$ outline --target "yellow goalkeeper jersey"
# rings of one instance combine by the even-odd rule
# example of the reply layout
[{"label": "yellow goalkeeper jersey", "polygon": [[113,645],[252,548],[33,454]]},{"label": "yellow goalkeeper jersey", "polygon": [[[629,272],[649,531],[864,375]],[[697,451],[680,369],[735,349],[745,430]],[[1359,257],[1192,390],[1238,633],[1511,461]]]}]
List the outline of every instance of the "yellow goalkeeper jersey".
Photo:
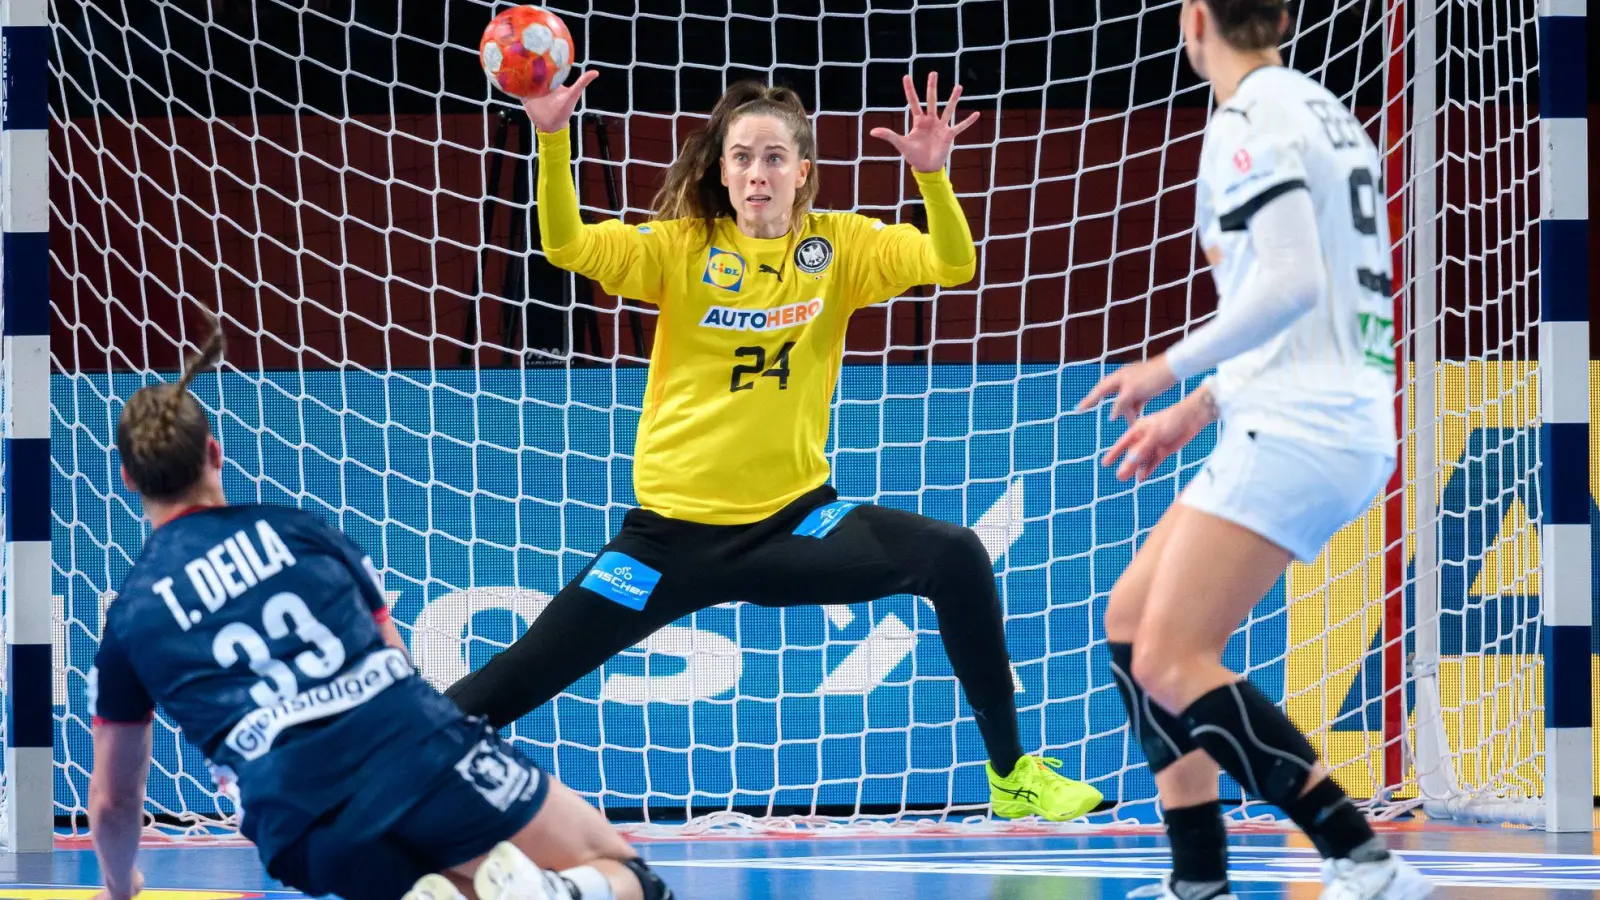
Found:
[{"label": "yellow goalkeeper jersey", "polygon": [[916,174],[926,206],[930,234],[850,213],[811,213],[798,231],[777,240],[745,237],[731,220],[720,219],[708,242],[699,222],[672,219],[633,226],[614,220],[588,226],[581,222],[570,166],[569,134],[565,131],[539,135],[538,209],[544,251],[555,265],[597,281],[608,292],[658,305],[660,310],[635,448],[634,483],[640,505],[669,518],[716,525],[743,524],[765,519],[829,478],[825,447],[849,318],[854,310],[890,299],[919,284],[959,285],[973,278],[976,248],[946,173]]}]

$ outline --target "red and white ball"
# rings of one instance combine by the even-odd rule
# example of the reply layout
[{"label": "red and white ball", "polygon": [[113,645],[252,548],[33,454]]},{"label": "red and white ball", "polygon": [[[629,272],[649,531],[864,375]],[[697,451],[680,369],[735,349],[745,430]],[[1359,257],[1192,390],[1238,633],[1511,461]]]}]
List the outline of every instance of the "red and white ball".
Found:
[{"label": "red and white ball", "polygon": [[480,61],[491,82],[504,92],[520,99],[535,99],[545,96],[565,81],[573,59],[573,43],[570,33],[558,15],[539,7],[522,5],[500,12],[486,28],[480,42]]}]

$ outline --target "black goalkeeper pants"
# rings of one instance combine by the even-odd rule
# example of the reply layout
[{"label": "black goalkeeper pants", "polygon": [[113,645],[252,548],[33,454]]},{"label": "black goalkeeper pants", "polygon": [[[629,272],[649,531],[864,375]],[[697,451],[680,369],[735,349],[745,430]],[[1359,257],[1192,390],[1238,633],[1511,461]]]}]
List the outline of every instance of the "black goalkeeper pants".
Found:
[{"label": "black goalkeeper pants", "polygon": [[665,626],[696,611],[729,601],[747,601],[766,606],[857,603],[902,593],[926,597],[933,603],[946,649],[996,769],[1006,775],[1020,754],[1010,661],[1005,641],[1003,614],[988,553],[973,530],[908,512],[838,501],[832,488],[825,486],[804,495],[768,519],[748,525],[716,526],[673,520],[639,508],[628,512],[620,531],[578,578],[566,586],[518,641],[445,692],[468,714],[485,716],[497,727],[505,726],[548,701],[605,662]]}]

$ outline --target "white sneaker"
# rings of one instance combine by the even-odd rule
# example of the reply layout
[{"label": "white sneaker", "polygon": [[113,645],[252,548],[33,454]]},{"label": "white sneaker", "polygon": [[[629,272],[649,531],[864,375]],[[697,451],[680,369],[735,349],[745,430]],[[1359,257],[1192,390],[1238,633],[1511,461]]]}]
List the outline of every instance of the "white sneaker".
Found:
[{"label": "white sneaker", "polygon": [[1433,887],[1417,870],[1392,851],[1387,859],[1374,862],[1357,863],[1347,859],[1330,859],[1323,862],[1323,882],[1325,887],[1320,900],[1420,900],[1432,892]]},{"label": "white sneaker", "polygon": [[474,874],[474,888],[480,900],[573,900],[573,895],[566,881],[554,873],[540,869],[511,843],[501,843],[490,852]]},{"label": "white sneaker", "polygon": [[411,890],[404,895],[403,900],[466,900],[459,890],[448,879],[441,875],[431,874],[425,876],[416,883]]},{"label": "white sneaker", "polygon": [[[1139,898],[1154,898],[1154,900],[1181,900],[1172,889],[1172,875],[1168,872],[1159,884],[1145,885],[1128,892],[1126,896],[1132,900]],[[1235,894],[1227,893],[1218,895],[1208,900],[1238,900]]]}]

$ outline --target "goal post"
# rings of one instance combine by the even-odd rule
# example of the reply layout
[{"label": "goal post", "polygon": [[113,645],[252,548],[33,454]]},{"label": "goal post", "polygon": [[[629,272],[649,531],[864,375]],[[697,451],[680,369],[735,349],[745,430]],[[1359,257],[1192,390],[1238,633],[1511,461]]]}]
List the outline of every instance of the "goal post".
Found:
[{"label": "goal post", "polygon": [[[0,192],[5,617],[4,805],[7,847],[45,850],[56,827],[82,835],[92,754],[86,683],[106,609],[149,533],[116,471],[115,418],[135,389],[176,372],[215,310],[231,333],[228,361],[194,387],[222,442],[230,498],[306,507],[344,529],[378,561],[396,620],[424,677],[444,688],[514,640],[611,535],[634,502],[630,467],[656,313],[552,268],[539,251],[531,127],[478,71],[476,37],[502,3],[468,0],[391,13],[342,0],[216,4],[3,0]],[[1103,613],[1112,583],[1215,442],[1213,429],[1139,487],[1116,482],[1097,463],[1122,426],[1072,408],[1106,368],[1157,353],[1214,310],[1215,295],[1192,236],[1195,171],[1210,99],[1177,48],[1177,0],[1034,5],[890,0],[790,7],[734,2],[727,15],[618,13],[607,3],[550,2],[574,32],[579,66],[602,70],[573,126],[575,173],[585,217],[641,221],[672,153],[734,77],[759,76],[795,86],[815,113],[823,204],[895,221],[920,221],[915,182],[870,128],[903,124],[901,73],[957,75],[983,118],[955,149],[950,172],[979,244],[980,272],[969,286],[920,290],[856,315],[847,337],[828,453],[840,494],[973,526],[991,554],[1005,603],[1023,740],[1123,804],[1108,822],[1151,821],[1155,788],[1107,674]],[[1393,249],[1400,465],[1386,494],[1313,563],[1295,565],[1237,632],[1224,658],[1282,704],[1373,816],[1485,817],[1583,831],[1593,819],[1590,404],[1583,0],[1422,0],[1296,1],[1286,60],[1334,89],[1380,144]],[[987,803],[981,746],[925,601],[899,596],[861,605],[770,610],[733,603],[675,623],[507,729],[513,743],[614,817],[788,829],[820,821],[964,823]],[[210,782],[205,759],[158,716],[147,812],[164,834],[231,835],[238,810]]]},{"label": "goal post", "polygon": [[1595,592],[1593,561],[1590,422],[1592,417],[1590,342],[1590,240],[1588,214],[1587,4],[1582,0],[1539,0],[1540,96],[1540,321],[1538,337],[1541,415],[1540,464],[1546,490],[1542,505],[1541,560],[1543,566],[1542,647],[1545,670],[1545,827],[1551,831],[1591,831],[1594,825],[1593,670],[1593,623]]},{"label": "goal post", "polygon": [[46,852],[53,846],[55,793],[52,636],[54,632],[51,491],[51,310],[47,288],[50,271],[48,236],[49,35],[47,0],[8,0],[0,5],[0,179],[0,313],[4,335],[0,345],[0,426],[3,430],[3,507],[4,561],[0,595],[5,644],[3,730],[4,737],[3,808],[5,848],[14,852]]},{"label": "goal post", "polygon": [[[1391,797],[1413,797],[1430,816],[1530,822],[1554,831],[1591,830],[1593,825],[1591,511],[1588,423],[1591,418],[1585,189],[1554,188],[1557,177],[1585,185],[1583,4],[1541,3],[1536,21],[1516,21],[1518,7],[1415,0],[1391,5],[1388,93],[1391,220],[1396,227],[1397,312],[1403,351],[1397,405],[1402,426],[1402,463],[1385,504],[1384,784]],[[1500,263],[1500,276],[1468,272],[1453,264],[1462,249]],[[1511,507],[1539,507],[1524,526],[1512,521]],[[1539,181],[1513,176],[1524,154]],[[1482,45],[1462,47],[1476,28]],[[1461,91],[1469,77],[1481,96]],[[1529,85],[1537,65],[1538,98]],[[1469,72],[1450,63],[1465,56]],[[1536,613],[1518,597],[1538,600]]]}]

